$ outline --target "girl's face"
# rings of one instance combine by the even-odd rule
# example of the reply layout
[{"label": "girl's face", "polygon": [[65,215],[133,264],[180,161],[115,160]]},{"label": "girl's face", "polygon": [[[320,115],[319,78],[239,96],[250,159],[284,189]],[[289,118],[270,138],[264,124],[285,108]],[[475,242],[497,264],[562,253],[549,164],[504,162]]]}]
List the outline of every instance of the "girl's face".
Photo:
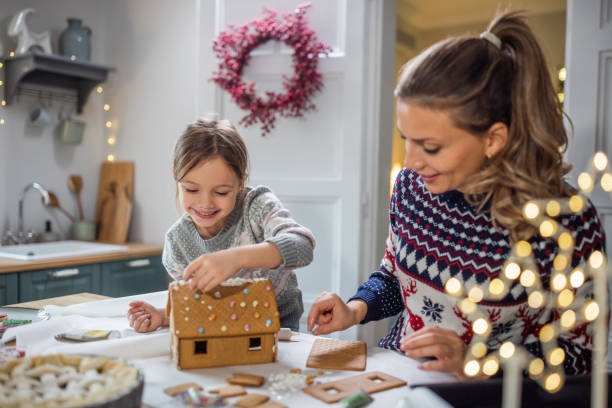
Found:
[{"label": "girl's face", "polygon": [[179,183],[179,198],[182,209],[190,215],[199,234],[206,239],[211,238],[218,234],[225,224],[227,218],[234,209],[237,197],[242,187],[241,181],[224,159],[219,156],[215,156],[210,159],[202,162],[188,172]]},{"label": "girl's face", "polygon": [[405,142],[406,152],[404,167],[415,170],[420,176],[428,190],[432,193],[437,194],[456,189],[461,190],[467,178],[480,169],[484,162],[487,153],[492,149],[487,135],[480,137],[454,126],[449,114],[443,111],[424,108],[415,104],[397,100],[397,106],[398,128]]}]

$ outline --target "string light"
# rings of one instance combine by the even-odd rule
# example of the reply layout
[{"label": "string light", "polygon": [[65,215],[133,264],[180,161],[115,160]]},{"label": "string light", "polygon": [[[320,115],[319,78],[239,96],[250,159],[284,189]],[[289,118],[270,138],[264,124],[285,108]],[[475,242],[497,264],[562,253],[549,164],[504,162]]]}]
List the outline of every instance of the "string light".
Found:
[{"label": "string light", "polygon": [[561,316],[560,320],[561,324],[561,326],[567,329],[571,328],[574,324],[576,320],[576,315],[574,311],[572,310],[566,310]]},{"label": "string light", "polygon": [[573,238],[571,236],[568,232],[564,232],[559,235],[558,242],[559,248],[566,251],[572,248],[574,244]]},{"label": "string light", "polygon": [[115,160],[115,156],[113,154],[109,154],[108,156],[107,154],[107,161],[112,162]]},{"label": "string light", "polygon": [[522,272],[519,280],[521,284],[525,287],[530,287],[535,283],[536,277],[534,272],[528,269],[527,269]]},{"label": "string light", "polygon": [[563,308],[565,308],[569,306],[573,301],[574,300],[574,296],[573,292],[569,289],[564,289],[558,296],[558,305]]},{"label": "string light", "polygon": [[557,223],[555,221],[551,220],[545,220],[540,223],[540,225],[539,230],[541,235],[544,237],[549,237],[553,235],[556,231],[557,227]]},{"label": "string light", "polygon": [[602,152],[597,152],[593,157],[593,164],[595,168],[599,171],[602,171],[607,167],[608,161],[607,155]]},{"label": "string light", "polygon": [[552,281],[552,287],[554,291],[558,292],[565,288],[567,284],[567,280],[566,276],[562,273],[557,273],[553,276]]},{"label": "string light", "polygon": [[545,367],[543,360],[539,358],[535,358],[529,363],[528,370],[530,375],[533,376],[539,376],[543,371]]},{"label": "string light", "polygon": [[504,273],[507,278],[513,280],[518,278],[520,274],[521,270],[519,265],[516,263],[512,262],[508,264],[507,264],[504,270]]},{"label": "string light", "polygon": [[476,309],[477,307],[476,303],[472,302],[469,298],[464,298],[460,303],[460,308],[463,313],[469,314],[473,313]]},{"label": "string light", "polygon": [[590,255],[589,259],[589,263],[591,267],[595,269],[599,269],[603,264],[604,262],[604,258],[603,254],[599,251],[595,251]]},{"label": "string light", "polygon": [[445,290],[450,294],[454,295],[458,295],[460,292],[462,287],[461,283],[458,279],[453,277],[448,280],[445,285]]},{"label": "string light", "polygon": [[479,363],[475,360],[471,360],[467,362],[466,362],[464,366],[464,372],[467,376],[472,377],[478,374],[480,367]]},{"label": "string light", "polygon": [[4,125],[5,124],[5,120],[3,119],[4,118],[0,119],[0,125]]},{"label": "string light", "polygon": [[489,284],[489,291],[492,295],[497,296],[501,295],[503,293],[505,286],[502,280],[498,278],[494,278],[496,279],[491,280]]},{"label": "string light", "polygon": [[499,364],[496,358],[492,357],[491,357],[484,362],[482,369],[483,373],[490,376],[494,375],[499,369]]},{"label": "string light", "polygon": [[110,109],[110,105],[108,104],[104,104],[103,109],[108,112]]},{"label": "string light", "polygon": [[110,145],[115,145],[116,141],[115,137],[111,136],[109,138],[108,136],[107,143]]},{"label": "string light", "polygon": [[556,347],[548,353],[548,361],[551,365],[556,366],[560,365],[564,360],[565,359],[565,355],[564,351],[560,347]]},{"label": "string light", "polygon": [[482,342],[478,342],[473,345],[471,349],[472,354],[477,358],[481,358],[485,356],[487,352],[487,346]]},{"label": "string light", "polygon": [[507,359],[513,356],[516,350],[515,344],[509,341],[507,341],[503,343],[499,349],[499,353],[502,357]]},{"label": "string light", "polygon": [[584,315],[587,320],[592,321],[596,319],[599,314],[599,308],[598,304],[594,301],[590,301],[585,305],[584,310]]},{"label": "string light", "polygon": [[593,186],[593,180],[590,174],[583,172],[578,177],[578,184],[581,189],[586,192],[590,192],[592,190]]},{"label": "string light", "polygon": [[552,340],[555,334],[555,330],[551,324],[546,324],[540,329],[539,336],[540,341],[544,342],[548,342]]},{"label": "string light", "polygon": [[523,257],[528,257],[531,253],[532,250],[531,245],[528,241],[520,240],[516,245],[515,250],[518,256]]},{"label": "string light", "polygon": [[476,303],[480,302],[483,298],[484,294],[482,290],[479,286],[474,286],[474,287],[470,289],[468,293],[468,297],[472,302]]},{"label": "string light", "polygon": [[572,287],[576,288],[581,287],[585,280],[585,276],[584,273],[581,269],[577,268],[575,269],[574,269],[570,276],[570,283]]},{"label": "string light", "polygon": [[560,389],[562,382],[560,374],[556,373],[552,373],[547,376],[544,382],[544,386],[546,390],[552,393],[557,391]]},{"label": "string light", "polygon": [[561,207],[558,201],[552,200],[547,203],[546,208],[546,213],[550,216],[554,217],[560,214],[561,210]]},{"label": "string light", "polygon": [[573,195],[569,200],[569,206],[572,212],[580,212],[582,209],[584,205],[584,201],[581,197],[577,195]]},{"label": "string light", "polygon": [[530,307],[534,308],[538,308],[542,305],[544,301],[544,297],[541,292],[537,291],[533,291],[528,297],[528,303]]},{"label": "string light", "polygon": [[487,333],[489,329],[489,325],[487,321],[483,318],[479,318],[474,321],[473,326],[473,330],[476,334],[483,335]]},{"label": "string light", "polygon": [[106,125],[107,128],[111,128],[112,126],[112,122],[110,121],[106,121],[105,125]]},{"label": "string light", "polygon": [[603,190],[607,192],[611,192],[612,190],[612,174],[608,173],[604,173],[601,178],[600,183],[602,187]]},{"label": "string light", "polygon": [[102,86],[98,86],[96,90],[98,94],[102,94],[103,92],[103,88]]},{"label": "string light", "polygon": [[523,209],[524,214],[527,219],[534,219],[538,216],[540,212],[540,208],[537,204],[532,202],[529,202],[524,205],[524,211]]},{"label": "string light", "polygon": [[568,259],[565,255],[561,254],[559,254],[554,258],[553,263],[553,267],[557,270],[565,270],[568,264]]}]

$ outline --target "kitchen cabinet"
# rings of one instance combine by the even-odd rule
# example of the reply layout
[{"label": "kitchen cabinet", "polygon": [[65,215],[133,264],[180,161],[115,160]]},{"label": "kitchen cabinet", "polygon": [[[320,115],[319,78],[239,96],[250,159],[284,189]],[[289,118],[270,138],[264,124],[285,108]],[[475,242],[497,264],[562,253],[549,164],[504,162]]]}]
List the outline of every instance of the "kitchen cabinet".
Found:
[{"label": "kitchen cabinet", "polygon": [[167,289],[169,276],[166,272],[161,262],[161,257],[157,256],[111,262],[101,264],[101,290],[100,294],[112,297],[120,297],[143,293],[153,292]]},{"label": "kitchen cabinet", "polygon": [[26,302],[46,298],[55,297],[84,292],[98,293],[100,289],[100,264],[92,264],[90,265],[78,265],[61,268],[56,268],[38,271],[26,272],[19,273],[19,302]]},{"label": "kitchen cabinet", "polygon": [[[35,87],[41,86],[71,92],[76,95],[76,104],[77,112],[81,113],[90,93],[97,85],[106,81],[108,74],[113,68],[87,62],[71,60],[65,57],[37,52],[31,52],[0,60],[0,81],[4,82],[4,86],[0,86],[0,95],[2,100],[11,105],[14,98],[26,84]],[[53,97],[54,93],[45,91]]]},{"label": "kitchen cabinet", "polygon": [[14,273],[12,274],[4,274],[0,275],[0,305],[12,304],[18,302],[18,274]]},{"label": "kitchen cabinet", "polygon": [[0,274],[0,305],[26,302],[41,299],[68,295],[83,292],[87,292],[114,297],[119,297],[164,290],[167,289],[169,276],[166,272],[161,262],[161,256],[149,256],[113,261],[63,266],[40,270],[23,271],[18,273]]}]

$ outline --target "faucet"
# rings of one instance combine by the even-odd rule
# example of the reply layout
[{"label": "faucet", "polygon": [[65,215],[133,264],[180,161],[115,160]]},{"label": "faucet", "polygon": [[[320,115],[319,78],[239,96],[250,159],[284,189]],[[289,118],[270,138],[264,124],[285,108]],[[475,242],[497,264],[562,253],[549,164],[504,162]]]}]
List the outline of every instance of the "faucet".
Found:
[{"label": "faucet", "polygon": [[2,245],[19,244],[24,244],[34,242],[38,237],[38,233],[32,230],[25,232],[24,230],[23,203],[26,193],[31,189],[35,189],[41,194],[43,203],[47,207],[50,203],[50,197],[48,191],[40,184],[36,182],[33,182],[25,186],[19,197],[18,210],[18,215],[19,219],[18,224],[18,230],[16,233],[9,230],[5,234],[2,240]]}]

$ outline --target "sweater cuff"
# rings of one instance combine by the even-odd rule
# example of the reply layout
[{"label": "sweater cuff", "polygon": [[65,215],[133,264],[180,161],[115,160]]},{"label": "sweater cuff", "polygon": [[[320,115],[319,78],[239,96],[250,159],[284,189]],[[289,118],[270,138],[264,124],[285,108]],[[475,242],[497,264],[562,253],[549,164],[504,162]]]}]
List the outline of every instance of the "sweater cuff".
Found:
[{"label": "sweater cuff", "polygon": [[266,242],[270,242],[274,244],[279,249],[282,259],[282,263],[275,269],[279,269],[287,267],[291,268],[296,266],[298,258],[297,253],[294,248],[294,244],[293,239],[289,236],[283,234],[267,239]]},{"label": "sweater cuff", "polygon": [[367,306],[367,311],[365,316],[363,320],[358,323],[364,324],[374,320],[378,320],[376,316],[374,304],[376,299],[376,294],[373,292],[362,288],[354,295],[347,301],[347,303],[353,300],[361,300],[365,302]]}]

